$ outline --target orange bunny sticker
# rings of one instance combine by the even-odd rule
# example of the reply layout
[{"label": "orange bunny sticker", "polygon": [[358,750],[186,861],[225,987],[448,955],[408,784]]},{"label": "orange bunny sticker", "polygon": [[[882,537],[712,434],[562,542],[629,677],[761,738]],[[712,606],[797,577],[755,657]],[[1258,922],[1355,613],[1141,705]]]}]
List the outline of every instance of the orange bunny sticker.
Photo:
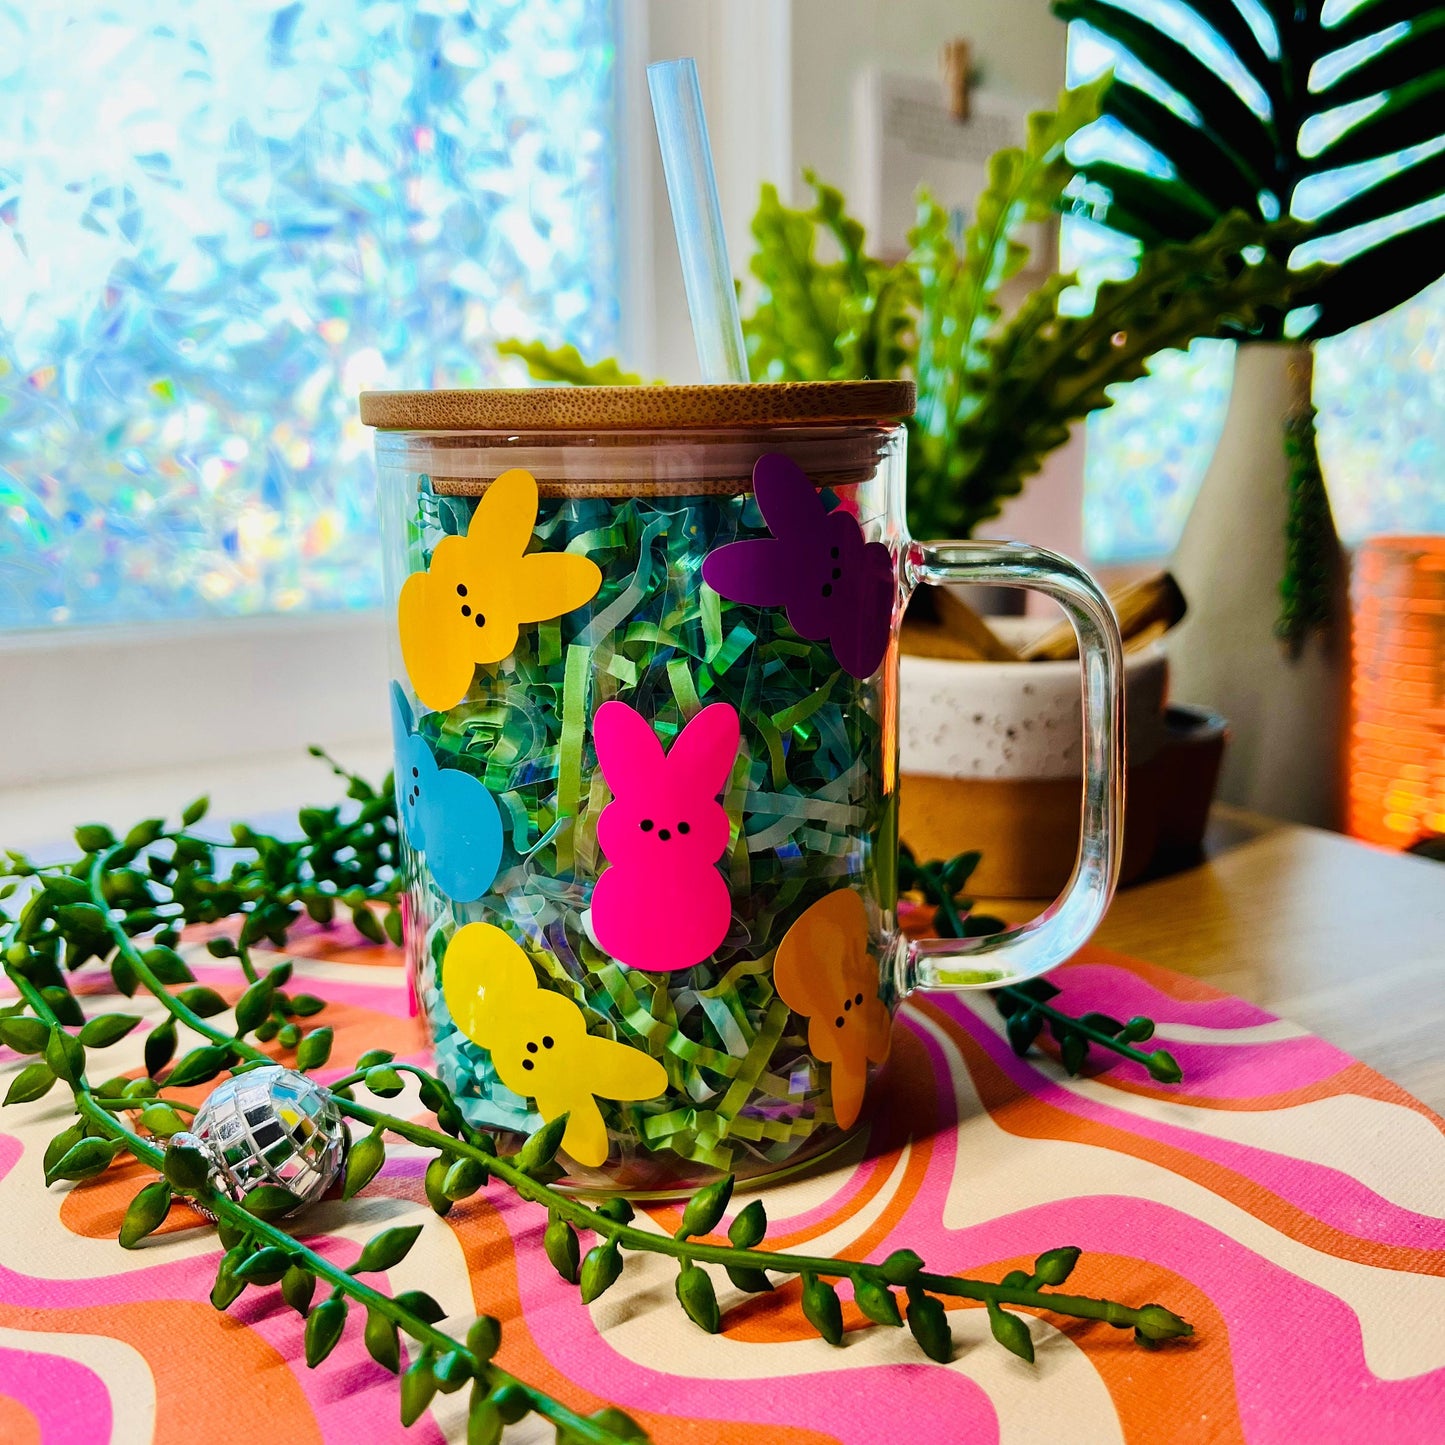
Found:
[{"label": "orange bunny sticker", "polygon": [[816,1058],[831,1065],[831,1094],[837,1124],[849,1129],[858,1119],[866,1084],[868,1062],[881,1063],[888,1057],[891,1034],[891,1014],[878,996],[878,966],[868,953],[868,920],[861,897],[846,888],[827,895],[809,907],[791,926],[777,949],[773,977],[778,994],[793,1011],[809,1020],[808,1046]]},{"label": "orange bunny sticker", "polygon": [[661,1063],[641,1051],[603,1037],[588,1034],[583,1013],[571,999],[540,986],[527,954],[504,932],[491,924],[473,923],[462,927],[449,942],[442,965],[442,984],[447,1007],[458,1029],[491,1054],[492,1063],[503,1083],[516,1094],[532,1098],[545,1121],[570,1114],[561,1147],[579,1164],[594,1167],[604,1164],[610,1151],[606,1128],[595,1098],[634,1100],[653,1098],[665,1091],[668,1077]]},{"label": "orange bunny sticker", "polygon": [[428,570],[408,576],[400,594],[398,614],[399,633],[406,670],[419,698],[431,710],[445,710],[460,701],[471,686],[475,666],[501,662],[514,650],[522,624],[550,620],[583,605],[596,595],[601,583],[601,570],[590,558],[559,552],[526,552],[536,523],[539,490],[531,473],[513,468],[497,478],[478,501],[465,537],[448,536],[435,547]]}]

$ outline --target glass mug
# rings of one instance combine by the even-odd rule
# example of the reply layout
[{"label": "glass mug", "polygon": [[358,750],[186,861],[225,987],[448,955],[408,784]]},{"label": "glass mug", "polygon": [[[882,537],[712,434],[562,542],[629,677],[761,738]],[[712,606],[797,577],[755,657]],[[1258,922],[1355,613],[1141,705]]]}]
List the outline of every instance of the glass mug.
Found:
[{"label": "glass mug", "polygon": [[[904,528],[905,428],[915,391],[906,381],[365,394],[361,418],[375,428],[387,589],[395,613],[391,699],[407,902],[407,965],[443,1077],[473,1125],[520,1138],[565,1112],[562,1162],[576,1188],[641,1193],[685,1190],[720,1174],[771,1175],[826,1153],[859,1121],[900,1000],[915,988],[972,989],[1037,976],[1079,948],[1112,896],[1121,836],[1121,643],[1108,601],[1073,562],[1019,543],[916,543]],[[1079,860],[1066,891],[1038,920],[991,938],[907,941],[897,928],[898,622],[919,582],[1028,585],[1057,599],[1079,634],[1084,710],[1084,786]]]}]

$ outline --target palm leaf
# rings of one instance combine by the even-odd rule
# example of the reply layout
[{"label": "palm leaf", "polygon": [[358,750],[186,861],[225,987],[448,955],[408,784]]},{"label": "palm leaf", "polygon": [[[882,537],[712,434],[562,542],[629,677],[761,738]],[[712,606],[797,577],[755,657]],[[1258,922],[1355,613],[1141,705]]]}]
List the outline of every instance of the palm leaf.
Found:
[{"label": "palm leaf", "polygon": [[1440,7],[1421,4],[1419,0],[1364,0],[1345,14],[1333,18],[1326,28],[1335,46],[1340,47],[1360,41],[1402,23],[1414,26],[1423,23],[1439,12]]},{"label": "palm leaf", "polygon": [[1445,66],[1431,74],[1422,76],[1390,94],[1384,104],[1349,128],[1326,152],[1330,169],[1376,160],[1415,146],[1425,144],[1445,136]]},{"label": "palm leaf", "polygon": [[[1238,0],[1192,0],[1164,9],[1138,0],[1054,0],[1057,15],[1086,23],[1183,101],[1168,105],[1128,81],[1114,85],[1104,110],[1169,161],[1173,173],[1165,178],[1104,158],[1081,165],[1090,196],[1100,187],[1107,198],[1093,214],[1148,246],[1195,237],[1236,207],[1261,221],[1300,213],[1305,186],[1314,220],[1310,239],[1323,242],[1369,226],[1367,242],[1345,264],[1295,293],[1296,306],[1315,308],[1304,333],[1307,338],[1333,334],[1405,301],[1445,271],[1445,252],[1435,220],[1403,230],[1389,221],[1407,210],[1445,197],[1445,63],[1445,6],[1438,0],[1364,0],[1326,22],[1323,0],[1260,0],[1252,12],[1274,31],[1261,42]],[[1256,115],[1221,68],[1206,59],[1210,37],[1228,48],[1268,101],[1268,115]],[[1268,334],[1282,335],[1284,316],[1268,321]],[[1335,197],[1321,207],[1320,192]]]},{"label": "palm leaf", "polygon": [[[1057,0],[1054,11],[1065,19],[1083,21],[1128,52],[1187,101],[1210,129],[1242,157],[1269,153],[1273,146],[1272,126],[1248,107],[1240,95],[1181,38],[1157,28],[1153,23],[1104,0]],[[1213,0],[1214,5],[1231,5],[1233,0]]]},{"label": "palm leaf", "polygon": [[1378,315],[1409,299],[1441,276],[1445,251],[1445,217],[1438,217],[1420,226],[1377,243],[1360,254],[1331,268],[1330,273],[1315,290],[1311,299],[1322,308],[1325,324],[1311,332],[1316,336],[1330,336]]},{"label": "palm leaf", "polygon": [[1431,201],[1445,193],[1445,152],[1441,152],[1401,171],[1381,177],[1376,183],[1331,207],[1326,213],[1330,231],[1336,234],[1372,223],[1380,219]]},{"label": "palm leaf", "polygon": [[1260,191],[1269,183],[1254,170],[1248,159],[1232,149],[1206,127],[1189,123],[1153,96],[1117,77],[1105,100],[1105,111],[1168,157],[1180,177],[1211,203],[1217,214],[1234,207],[1254,211]]},{"label": "palm leaf", "polygon": [[1329,106],[1350,104],[1407,86],[1420,77],[1423,63],[1419,46],[1435,47],[1435,55],[1439,54],[1440,36],[1430,34],[1445,27],[1445,8],[1386,39],[1383,31],[1379,49],[1363,55],[1358,63],[1315,92]]}]

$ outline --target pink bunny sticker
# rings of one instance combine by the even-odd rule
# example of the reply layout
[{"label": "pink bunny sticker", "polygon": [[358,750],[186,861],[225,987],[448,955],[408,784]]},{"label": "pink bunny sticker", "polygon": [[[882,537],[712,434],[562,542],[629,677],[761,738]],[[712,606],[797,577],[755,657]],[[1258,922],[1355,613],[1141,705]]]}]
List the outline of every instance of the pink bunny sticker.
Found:
[{"label": "pink bunny sticker", "polygon": [[727,884],[715,865],[728,845],[729,822],[717,796],[727,784],[740,742],[739,717],[732,705],[715,702],[691,719],[667,753],[646,719],[626,703],[611,700],[598,709],[592,726],[599,765],[614,797],[598,819],[598,842],[610,862],[594,888],[589,929],[599,947],[630,968],[662,973],[697,965],[716,951],[728,931],[732,909]]}]

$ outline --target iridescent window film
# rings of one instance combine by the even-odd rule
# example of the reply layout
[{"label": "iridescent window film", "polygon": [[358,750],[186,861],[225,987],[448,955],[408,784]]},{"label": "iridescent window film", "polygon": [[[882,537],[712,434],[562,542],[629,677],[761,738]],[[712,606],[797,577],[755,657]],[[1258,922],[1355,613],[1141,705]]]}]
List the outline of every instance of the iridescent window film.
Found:
[{"label": "iridescent window film", "polygon": [[496,338],[521,333],[607,355],[618,343],[618,209],[615,192],[615,16],[607,0],[164,0],[141,6],[114,0],[0,0],[0,629],[367,606],[381,596],[369,436],[356,421],[356,393],[365,387],[515,384],[525,379],[491,350]]},{"label": "iridescent window film", "polygon": [[[1323,467],[1339,530],[1348,544],[1382,532],[1445,532],[1445,283],[1441,281],[1384,316],[1317,344],[1314,394]],[[1087,422],[1084,535],[1089,556],[1100,561],[1120,561],[1167,555],[1175,546],[1224,425],[1232,377],[1233,342],[1198,341],[1186,352],[1167,352],[1154,359],[1149,376],[1114,390],[1114,404]],[[1126,267],[1133,243],[1083,219],[1065,223],[1065,265],[1079,265],[1088,279]],[[1111,41],[1078,22],[1070,27],[1069,76],[1073,84],[1096,75],[1116,58]],[[1092,129],[1087,143],[1144,170],[1167,164],[1156,152],[1141,153],[1124,132],[1104,123]],[[1295,196],[1297,214],[1317,214],[1322,191]],[[1210,60],[1234,82],[1240,78],[1222,56]],[[1202,31],[1194,37],[1205,54],[1211,39]],[[1191,11],[1173,8],[1185,26]],[[1363,173],[1350,177],[1352,186],[1365,183]]]}]

